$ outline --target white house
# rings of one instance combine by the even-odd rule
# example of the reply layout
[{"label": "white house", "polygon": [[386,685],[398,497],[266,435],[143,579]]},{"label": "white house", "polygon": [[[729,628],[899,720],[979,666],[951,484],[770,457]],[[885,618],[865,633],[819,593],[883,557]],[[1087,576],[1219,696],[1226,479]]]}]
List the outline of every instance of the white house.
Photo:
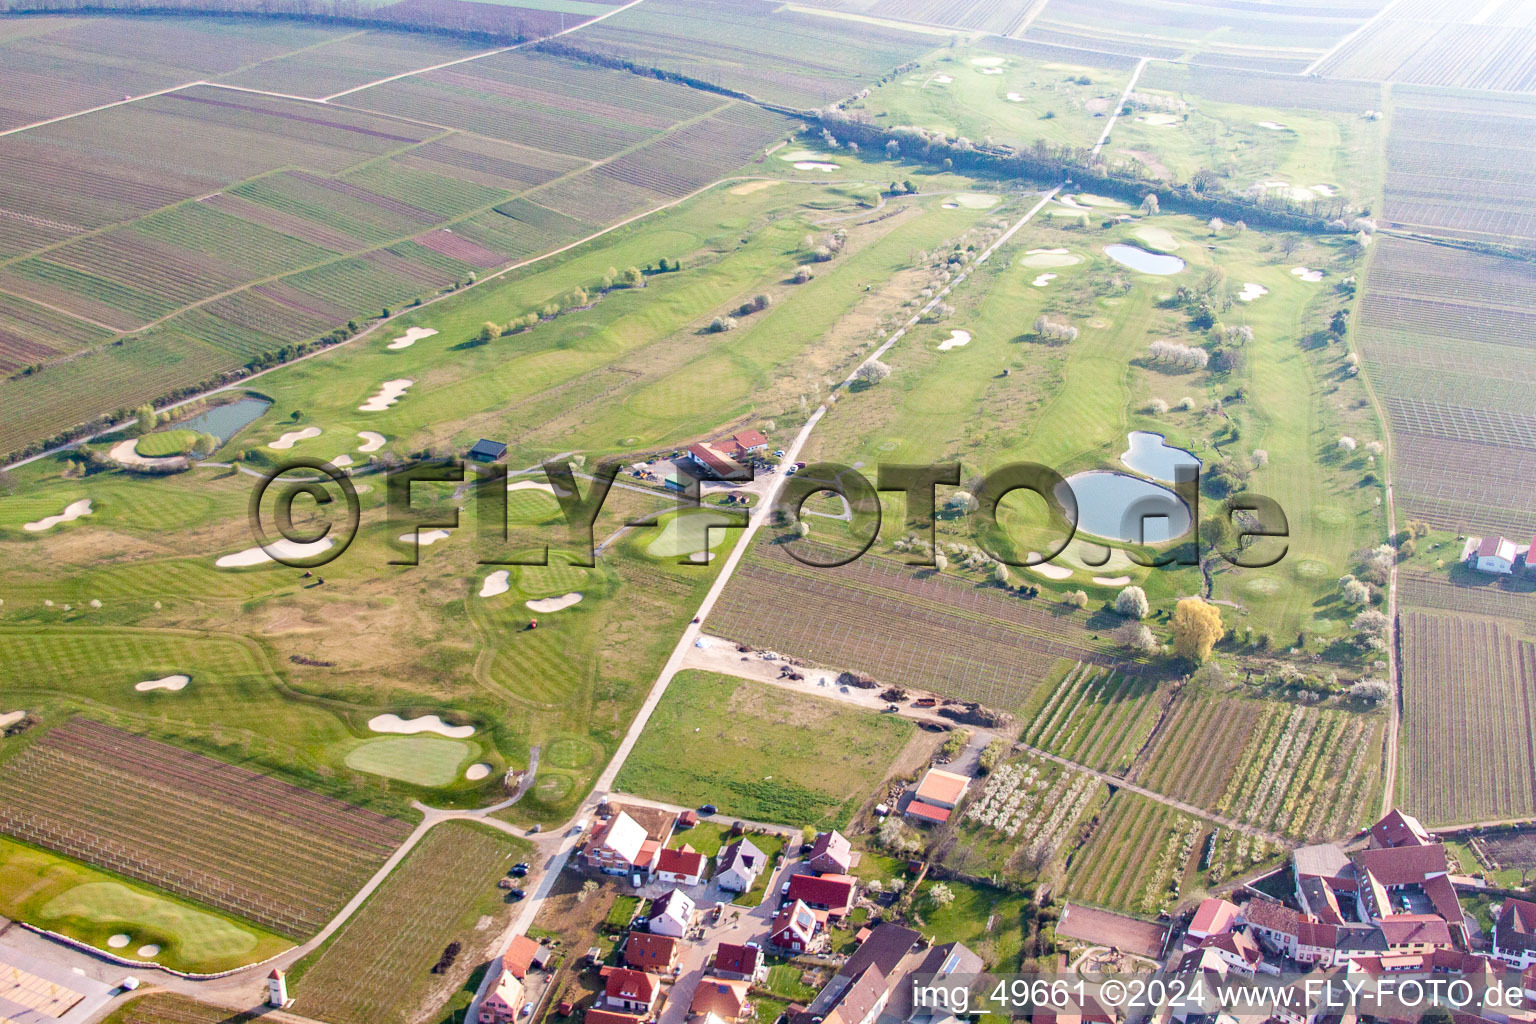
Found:
[{"label": "white house", "polygon": [[686,933],[692,923],[696,904],[681,890],[675,889],[653,902],[648,922],[649,932],[681,939]]},{"label": "white house", "polygon": [[733,892],[749,892],[768,863],[766,855],[749,840],[742,839],[721,850],[718,856],[715,881],[719,888]]},{"label": "white house", "polygon": [[1474,565],[1479,571],[1497,574],[1512,574],[1519,549],[1514,541],[1498,536],[1483,537],[1475,551]]},{"label": "white house", "polygon": [[1493,933],[1493,955],[1512,967],[1523,970],[1536,964],[1536,903],[1518,899],[1510,898],[1504,901]]},{"label": "white house", "polygon": [[707,858],[685,843],[680,849],[664,849],[659,852],[655,865],[654,873],[656,880],[677,885],[690,886],[700,884],[706,871],[708,862]]}]

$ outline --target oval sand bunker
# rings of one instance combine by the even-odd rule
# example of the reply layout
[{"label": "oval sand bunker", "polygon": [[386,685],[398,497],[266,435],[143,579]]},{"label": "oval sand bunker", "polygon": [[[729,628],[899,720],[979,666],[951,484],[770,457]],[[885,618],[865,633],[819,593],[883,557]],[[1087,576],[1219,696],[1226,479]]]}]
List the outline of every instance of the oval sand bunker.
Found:
[{"label": "oval sand bunker", "polygon": [[405,334],[391,341],[386,347],[391,350],[401,350],[411,347],[415,342],[439,334],[436,329],[414,327],[407,329]]},{"label": "oval sand bunker", "polygon": [[478,595],[482,598],[487,598],[499,595],[508,591],[510,587],[509,578],[510,574],[508,570],[499,570],[488,575],[484,581]]},{"label": "oval sand bunker", "polygon": [[569,607],[581,601],[583,595],[579,592],[572,592],[561,596],[527,601],[526,606],[536,612],[545,614],[559,611]]},{"label": "oval sand bunker", "polygon": [[476,763],[470,765],[465,772],[465,779],[472,781],[477,781],[485,778],[491,773],[491,765],[484,763]]},{"label": "oval sand bunker", "polygon": [[378,715],[368,721],[368,726],[373,732],[411,735],[423,732],[430,732],[454,739],[463,739],[472,736],[476,730],[473,725],[449,726],[438,715],[430,714],[407,720],[393,713]]},{"label": "oval sand bunker", "polygon": [[150,943],[140,946],[136,952],[138,956],[148,959],[157,956],[161,951],[161,947],[157,944]]},{"label": "oval sand bunker", "polygon": [[960,330],[956,329],[951,331],[951,337],[938,345],[938,351],[946,351],[963,346],[969,343],[972,336],[968,331]]},{"label": "oval sand bunker", "polygon": [[125,933],[118,933],[108,937],[107,944],[110,948],[119,949],[128,946],[131,941],[131,937]]},{"label": "oval sand bunker", "polygon": [[371,431],[360,431],[356,435],[365,442],[356,449],[361,453],[371,453],[380,449],[386,442],[385,435]]},{"label": "oval sand bunker", "polygon": [[45,531],[63,523],[73,521],[84,516],[92,514],[92,499],[81,499],[69,504],[61,514],[46,517],[37,521],[24,524],[23,529],[29,532],[40,532]]},{"label": "oval sand bunker", "polygon": [[185,688],[190,681],[190,677],[185,674],[174,674],[159,679],[142,681],[136,684],[134,689],[141,692],[157,690],[179,691]]}]

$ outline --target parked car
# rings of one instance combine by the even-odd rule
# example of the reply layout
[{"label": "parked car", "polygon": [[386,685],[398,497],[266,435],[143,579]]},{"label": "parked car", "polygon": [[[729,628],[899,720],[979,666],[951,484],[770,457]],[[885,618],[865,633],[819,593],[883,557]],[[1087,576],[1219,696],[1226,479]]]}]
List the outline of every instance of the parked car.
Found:
[{"label": "parked car", "polygon": [[773,451],[776,458],[781,458],[785,457],[786,453],[783,449]]},{"label": "parked car", "polygon": [[514,888],[509,892],[508,897],[512,902],[520,901],[525,898],[526,894],[525,890],[518,888]]},{"label": "parked car", "polygon": [[525,862],[519,862],[511,868],[509,874],[515,877],[523,877],[527,875],[530,869],[530,865]]},{"label": "parked car", "polygon": [[698,808],[698,813],[705,816],[711,816],[718,813],[718,808],[712,804],[704,804]]}]

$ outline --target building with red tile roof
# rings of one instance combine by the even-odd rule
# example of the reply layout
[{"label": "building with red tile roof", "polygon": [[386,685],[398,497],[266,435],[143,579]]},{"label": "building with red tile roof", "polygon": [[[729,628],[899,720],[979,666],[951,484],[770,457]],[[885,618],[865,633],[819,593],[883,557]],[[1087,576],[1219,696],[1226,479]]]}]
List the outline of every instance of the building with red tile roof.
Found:
[{"label": "building with red tile roof", "polygon": [[855,896],[857,884],[856,879],[849,875],[835,874],[821,875],[797,874],[791,877],[788,891],[785,898],[786,902],[800,900],[812,908],[827,911],[831,917],[842,917],[851,911]]},{"label": "building with red tile roof", "polygon": [[766,968],[762,952],[758,947],[727,943],[721,943],[717,948],[711,968],[712,972],[721,977],[749,981],[757,980],[765,972]]},{"label": "building with red tile roof", "polygon": [[1184,946],[1185,950],[1195,948],[1208,938],[1229,933],[1240,918],[1237,906],[1227,900],[1211,897],[1201,902],[1186,932]]},{"label": "building with red tile roof", "polygon": [[622,968],[607,968],[604,973],[605,983],[605,998],[610,1007],[616,1007],[633,1012],[649,1013],[660,995],[660,978],[645,971]]},{"label": "building with red tile roof", "polygon": [[1370,844],[1372,848],[1389,848],[1430,845],[1434,840],[1418,819],[1397,809],[1394,809],[1374,824],[1370,830]]},{"label": "building with red tile roof", "polygon": [[603,1009],[589,1008],[584,1013],[584,1024],[640,1024],[644,1019],[644,1015],[618,1012]]},{"label": "building with red tile roof", "polygon": [[847,874],[851,870],[853,859],[851,844],[842,834],[835,830],[818,833],[806,857],[807,865],[814,871],[821,874]]},{"label": "building with red tile roof", "polygon": [[792,954],[796,954],[815,951],[822,943],[822,921],[810,907],[802,901],[786,899],[770,924],[769,941],[772,946]]},{"label": "building with red tile roof", "polygon": [[635,931],[631,931],[626,939],[623,951],[626,966],[640,970],[661,974],[669,972],[675,963],[679,944],[677,939],[671,936]]},{"label": "building with red tile roof", "polygon": [[1521,970],[1536,966],[1536,902],[1506,897],[1493,931],[1493,954],[1503,962]]},{"label": "building with red tile roof", "polygon": [[724,1021],[735,1021],[743,1015],[748,1005],[749,982],[719,977],[706,976],[699,981],[690,1005],[690,1012],[701,1015],[712,1014]]},{"label": "building with red tile roof", "polygon": [[541,948],[539,943],[525,935],[521,935],[514,938],[501,958],[502,970],[520,980],[525,978]]},{"label": "building with red tile roof", "polygon": [[655,863],[654,871],[656,878],[660,881],[681,885],[697,885],[703,879],[709,860],[686,843],[677,849],[666,849],[660,850]]}]

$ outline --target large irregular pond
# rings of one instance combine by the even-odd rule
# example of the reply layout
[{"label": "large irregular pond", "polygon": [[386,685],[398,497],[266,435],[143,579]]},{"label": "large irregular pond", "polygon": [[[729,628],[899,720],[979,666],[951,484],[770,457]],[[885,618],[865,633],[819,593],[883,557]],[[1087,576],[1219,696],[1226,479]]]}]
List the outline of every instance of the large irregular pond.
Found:
[{"label": "large irregular pond", "polygon": [[1160,253],[1154,253],[1136,246],[1116,242],[1104,248],[1105,253],[1112,259],[1142,273],[1162,276],[1179,272],[1185,268],[1185,261],[1179,257]]},{"label": "large irregular pond", "polygon": [[1079,517],[1078,530],[1097,537],[1132,544],[1156,544],[1179,538],[1191,528],[1190,510],[1185,502],[1171,490],[1149,480],[1113,471],[1088,471],[1065,478],[1076,499]]},{"label": "large irregular pond", "polygon": [[1133,431],[1128,434],[1129,448],[1119,456],[1123,464],[1134,472],[1167,483],[1177,482],[1176,471],[1180,466],[1197,467],[1202,465],[1201,460],[1187,450],[1166,444],[1164,436],[1158,433],[1145,431]]}]

